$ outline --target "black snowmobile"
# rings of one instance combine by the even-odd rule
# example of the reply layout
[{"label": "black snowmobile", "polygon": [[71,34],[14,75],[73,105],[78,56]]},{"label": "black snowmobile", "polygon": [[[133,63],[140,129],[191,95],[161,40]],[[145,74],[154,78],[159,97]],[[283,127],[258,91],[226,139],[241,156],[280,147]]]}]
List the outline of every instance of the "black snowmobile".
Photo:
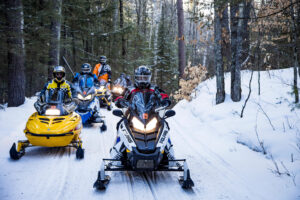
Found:
[{"label": "black snowmobile", "polygon": [[187,189],[194,186],[187,163],[185,159],[175,159],[174,156],[169,153],[171,146],[169,131],[169,126],[166,119],[175,115],[175,111],[171,110],[166,111],[166,107],[161,107],[157,108],[157,99],[153,93],[146,93],[138,92],[132,98],[131,102],[123,102],[127,110],[121,110],[117,109],[113,111],[113,114],[123,119],[117,124],[118,136],[117,140],[122,146],[123,151],[119,152],[122,154],[111,159],[103,159],[97,180],[94,184],[94,187],[100,190],[106,189],[106,187],[110,180],[110,177],[105,173],[108,171],[183,171],[183,176],[179,178],[179,182],[183,188]]}]

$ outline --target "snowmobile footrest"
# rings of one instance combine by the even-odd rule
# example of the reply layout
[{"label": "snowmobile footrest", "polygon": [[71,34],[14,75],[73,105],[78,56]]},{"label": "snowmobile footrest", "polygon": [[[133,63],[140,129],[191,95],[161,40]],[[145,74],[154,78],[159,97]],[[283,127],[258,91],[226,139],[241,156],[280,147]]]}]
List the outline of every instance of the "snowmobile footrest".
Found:
[{"label": "snowmobile footrest", "polygon": [[24,150],[20,152],[19,153],[16,149],[16,144],[14,143],[11,148],[9,152],[10,154],[10,158],[14,160],[18,160],[19,159],[25,154]]},{"label": "snowmobile footrest", "polygon": [[97,179],[93,186],[95,188],[99,190],[105,190],[110,180],[110,176],[107,175],[106,174],[104,178],[101,177],[101,173],[99,170]]},{"label": "snowmobile footrest", "polygon": [[186,176],[185,178],[185,176],[181,176],[179,180],[179,182],[182,188],[187,189],[189,189],[193,187],[194,185],[194,183],[190,176],[190,173],[189,168],[186,173],[187,173]]}]

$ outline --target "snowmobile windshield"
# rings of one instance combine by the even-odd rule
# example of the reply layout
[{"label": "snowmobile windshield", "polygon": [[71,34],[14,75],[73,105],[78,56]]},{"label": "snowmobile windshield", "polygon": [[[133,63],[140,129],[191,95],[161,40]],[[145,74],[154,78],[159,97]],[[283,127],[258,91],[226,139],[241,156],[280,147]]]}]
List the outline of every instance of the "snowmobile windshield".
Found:
[{"label": "snowmobile windshield", "polygon": [[56,89],[52,90],[46,90],[45,95],[46,99],[46,103],[51,104],[63,104],[65,100],[67,94],[61,89]]},{"label": "snowmobile windshield", "polygon": [[154,113],[154,109],[156,105],[156,99],[154,93],[150,92],[137,92],[133,97],[131,103],[131,108],[133,112],[137,115],[138,115],[139,119],[145,123],[147,122],[149,118],[149,113],[150,115],[152,110]]},{"label": "snowmobile windshield", "polygon": [[67,95],[69,95],[62,89],[56,89],[52,90],[46,90],[45,94],[46,100],[47,105],[43,107],[43,110],[39,114],[52,116],[53,114],[54,116],[56,115],[58,116],[67,115],[75,109],[75,103],[70,100],[72,99],[68,99]]},{"label": "snowmobile windshield", "polygon": [[117,86],[126,87],[127,83],[126,84],[126,79],[125,78],[121,78],[119,77],[116,81],[115,79],[114,85]]}]

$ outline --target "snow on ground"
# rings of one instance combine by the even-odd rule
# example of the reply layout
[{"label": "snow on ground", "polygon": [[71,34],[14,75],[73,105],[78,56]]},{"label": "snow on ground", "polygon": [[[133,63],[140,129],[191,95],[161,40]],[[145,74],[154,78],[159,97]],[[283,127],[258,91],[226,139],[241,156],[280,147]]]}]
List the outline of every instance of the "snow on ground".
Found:
[{"label": "snow on ground", "polygon": [[109,149],[113,145],[116,135],[115,125],[119,119],[104,109],[102,112],[108,125],[108,130],[100,134],[99,125],[83,129],[82,133],[83,145],[85,149],[85,159],[76,161],[75,150],[68,148],[46,148],[40,147],[28,148],[25,155],[19,161],[12,161],[9,157],[8,151],[13,143],[20,139],[25,139],[23,132],[27,119],[34,111],[33,104],[36,99],[26,99],[25,105],[15,108],[8,108],[0,111],[0,199],[106,199],[234,199],[238,200],[247,199],[278,199],[282,200],[295,199],[300,199],[300,150],[298,145],[300,141],[300,114],[298,108],[291,112],[293,98],[290,94],[292,79],[292,69],[265,72],[261,73],[261,95],[257,96],[257,72],[254,73],[251,97],[246,107],[243,118],[239,117],[244,102],[247,96],[249,79],[251,73],[247,71],[242,72],[242,101],[237,103],[230,100],[230,74],[226,74],[226,102],[215,106],[215,79],[207,80],[198,86],[194,99],[190,103],[184,100],[179,102],[174,108],[177,114],[175,117],[168,119],[171,129],[171,137],[177,158],[187,158],[192,177],[195,183],[193,190],[183,191],[177,181],[179,173],[164,172],[148,173],[126,172],[115,172],[109,173],[112,179],[106,191],[101,192],[95,191],[92,187],[97,175],[102,158],[109,156]]}]

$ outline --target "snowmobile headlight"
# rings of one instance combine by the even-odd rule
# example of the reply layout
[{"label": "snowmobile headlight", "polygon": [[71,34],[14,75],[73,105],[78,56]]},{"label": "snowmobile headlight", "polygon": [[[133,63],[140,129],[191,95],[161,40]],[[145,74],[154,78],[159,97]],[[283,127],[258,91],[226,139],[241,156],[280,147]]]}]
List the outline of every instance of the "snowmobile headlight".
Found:
[{"label": "snowmobile headlight", "polygon": [[91,100],[92,99],[92,95],[90,93],[89,95],[85,97],[85,100]]},{"label": "snowmobile headlight", "polygon": [[82,100],[86,99],[80,94],[77,95],[78,99]]},{"label": "snowmobile headlight", "polygon": [[133,117],[132,122],[134,128],[139,130],[143,132],[145,131],[144,126],[144,124],[139,120],[135,117]]},{"label": "snowmobile headlight", "polygon": [[157,124],[158,121],[156,117],[152,118],[154,119],[151,119],[149,123],[147,123],[145,132],[146,131],[147,132],[151,131],[156,128]]},{"label": "snowmobile headlight", "polygon": [[58,109],[47,109],[45,113],[45,115],[51,115],[49,116],[56,115],[60,115],[60,110]]},{"label": "snowmobile headlight", "polygon": [[142,132],[146,132],[145,133],[152,131],[156,128],[158,121],[156,117],[150,120],[151,121],[147,123],[145,127],[144,124],[139,120],[135,117],[133,117],[132,122],[134,128]]},{"label": "snowmobile headlight", "polygon": [[113,90],[114,93],[122,94],[124,90],[122,87],[114,87]]}]

